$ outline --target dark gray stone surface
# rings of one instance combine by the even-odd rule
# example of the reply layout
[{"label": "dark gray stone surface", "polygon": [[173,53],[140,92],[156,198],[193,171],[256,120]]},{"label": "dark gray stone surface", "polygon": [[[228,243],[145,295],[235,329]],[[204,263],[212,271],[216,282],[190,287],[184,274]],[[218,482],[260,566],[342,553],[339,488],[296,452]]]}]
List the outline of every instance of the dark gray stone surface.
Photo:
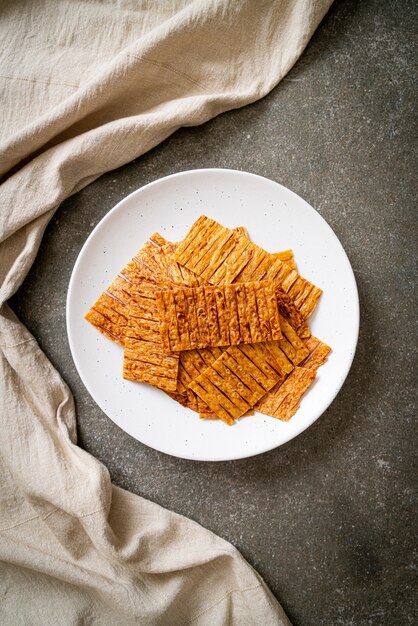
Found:
[{"label": "dark gray stone surface", "polygon": [[[413,541],[416,529],[414,413],[414,279],[415,223],[414,96],[413,83],[414,65],[413,28],[417,12],[415,2],[336,1],[297,65],[272,93],[256,104],[222,115],[199,128],[183,129],[137,161],[107,175],[63,203],[48,228],[35,265],[11,304],[71,387],[77,401],[79,443],[109,467],[114,483],[192,518],[232,542],[261,573],[296,625],[398,625],[418,623],[413,591],[416,564]],[[287,445],[253,459],[216,464],[191,462],[163,455],[133,440],[110,421],[91,400],[77,374],[67,345],[65,323],[65,297],[72,267],[89,232],[114,204],[133,190],[166,174],[199,167],[225,167],[247,170],[269,177],[292,189],[317,208],[339,236],[349,256],[357,278],[361,302],[361,328],[358,349],[350,375],[334,403],[313,426]]]}]

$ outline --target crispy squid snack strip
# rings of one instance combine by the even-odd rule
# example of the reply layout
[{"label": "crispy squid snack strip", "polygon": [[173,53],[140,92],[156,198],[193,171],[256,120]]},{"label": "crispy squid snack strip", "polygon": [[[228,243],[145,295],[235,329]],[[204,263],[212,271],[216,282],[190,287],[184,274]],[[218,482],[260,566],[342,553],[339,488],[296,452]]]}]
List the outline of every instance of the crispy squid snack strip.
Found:
[{"label": "crispy squid snack strip", "polygon": [[272,255],[288,265],[291,269],[297,271],[296,263],[294,258],[293,251],[291,249],[280,251],[272,254]]},{"label": "crispy squid snack strip", "polygon": [[129,319],[125,337],[125,347],[123,365],[123,377],[130,380],[151,384],[165,391],[175,392],[177,387],[177,378],[179,358],[178,354],[165,351],[161,342],[160,323],[155,298],[156,286],[132,286],[132,292],[136,302],[129,305]]},{"label": "crispy squid snack strip", "polygon": [[222,340],[219,329],[218,315],[216,301],[216,297],[214,289],[203,287],[206,305],[207,323],[210,336],[210,342],[208,345],[202,344],[189,347],[196,348],[200,347],[202,348],[210,346],[222,346]]},{"label": "crispy squid snack strip", "polygon": [[308,321],[307,320],[297,329],[297,333],[300,338],[305,341],[311,337],[311,334]]},{"label": "crispy squid snack strip", "polygon": [[207,348],[200,350],[192,350],[180,352],[177,391],[180,393],[186,393],[190,383],[193,379],[198,377],[202,373],[222,354],[222,349],[218,348]]},{"label": "crispy squid snack strip", "polygon": [[[160,243],[160,236],[156,234],[150,239],[162,247],[162,257],[164,260],[166,267],[166,271],[168,279],[171,283],[186,286],[195,287],[208,284],[207,280],[193,272],[183,265],[179,264],[173,257],[173,255],[179,245],[176,243],[167,242],[163,239],[163,243]],[[248,239],[248,233],[244,226],[233,228],[233,231]]]},{"label": "crispy squid snack strip", "polygon": [[311,336],[305,344],[309,354],[307,358],[303,361],[302,366],[295,367],[293,371],[283,380],[278,382],[268,393],[261,398],[255,406],[255,409],[260,412],[280,419],[286,421],[292,417],[299,407],[302,396],[312,383],[316,376],[317,369],[326,362],[330,349],[327,345],[321,342],[315,337]]},{"label": "crispy squid snack strip", "polygon": [[166,351],[178,351],[202,348],[233,345],[239,343],[255,343],[278,340],[282,337],[281,327],[274,285],[269,280],[256,283],[244,283],[217,287],[210,285],[193,288],[179,286],[156,293],[156,300],[161,323],[161,339]]},{"label": "crispy squid snack strip", "polygon": [[242,343],[251,343],[251,332],[249,326],[249,322],[247,316],[245,315],[246,307],[245,287],[242,285],[232,286],[231,284],[230,289],[235,289],[235,295],[237,306],[238,319],[239,327],[240,338]]},{"label": "crispy squid snack strip", "polygon": [[309,351],[309,354],[305,361],[302,364],[304,368],[312,369],[316,370],[327,361],[328,356],[332,349],[326,344],[322,342],[314,336],[310,336],[310,337],[305,343],[305,344]]},{"label": "crispy squid snack strip", "polygon": [[214,291],[216,306],[220,341],[220,345],[229,345],[231,344],[229,323],[230,321],[227,316],[225,288],[215,288]]},{"label": "crispy squid snack strip", "polygon": [[[155,245],[157,247],[162,247],[168,243],[166,239],[161,235],[157,232],[155,232],[149,237],[149,241]],[[282,253],[277,253],[280,254]]]},{"label": "crispy squid snack strip", "polygon": [[198,331],[199,335],[202,340],[206,345],[210,345],[211,340],[211,336],[209,331],[207,315],[207,307],[205,295],[205,291],[203,287],[198,287],[193,294],[195,305],[197,319],[198,325]]},{"label": "crispy squid snack strip", "polygon": [[312,383],[316,376],[316,371],[300,367],[296,367],[289,375],[278,387],[274,393],[270,393],[254,408],[261,412],[280,419],[287,422],[296,412],[300,405],[300,400],[302,396]]},{"label": "crispy squid snack strip", "polygon": [[[221,274],[225,276],[227,267],[237,273],[248,262],[244,252],[250,243],[248,239],[224,227],[205,216],[201,216],[193,225],[185,239],[179,243],[173,258],[193,271],[205,260],[205,265],[198,274],[213,284],[222,283],[221,276],[215,281],[212,277],[219,268]],[[226,235],[221,256],[217,255],[213,258],[212,251],[214,242],[224,240]],[[239,243],[239,251],[233,252]]]},{"label": "crispy squid snack strip", "polygon": [[166,241],[160,234],[154,233],[146,244],[138,252],[132,260],[122,269],[120,273],[101,295],[85,316],[86,320],[109,338],[123,346],[128,320],[128,312],[127,307],[132,303],[132,284],[139,284],[145,282],[154,282],[163,278],[162,272],[157,260],[161,258],[161,250],[160,245],[166,245]]},{"label": "crispy squid snack strip", "polygon": [[[263,337],[261,333],[260,321],[259,317],[260,311],[258,310],[256,296],[254,288],[254,283],[244,283],[245,293],[247,314],[249,321],[249,327],[251,335],[251,343],[258,343],[262,341]],[[278,337],[271,337],[266,340],[278,339]]]},{"label": "crispy squid snack strip", "polygon": [[199,375],[215,360],[222,354],[222,349],[218,348],[208,348],[201,350],[193,350],[180,352],[177,385],[177,392],[167,394],[185,407],[198,412],[201,417],[214,418],[218,418],[211,410],[188,386],[191,381]]},{"label": "crispy squid snack strip", "polygon": [[247,228],[244,226],[238,226],[233,229],[233,233],[234,232],[238,235],[242,236],[247,239],[250,240]]},{"label": "crispy squid snack strip", "polygon": [[[190,333],[189,331],[191,318],[188,309],[188,304],[186,296],[186,288],[180,287],[176,287],[171,290],[174,297],[173,300],[174,308],[173,313],[176,319],[172,320],[169,315],[166,320],[170,336],[170,321],[173,321],[175,326],[176,326],[179,340],[183,345],[183,349],[187,350],[198,346],[192,346],[190,340]],[[169,348],[173,351],[174,346]]]},{"label": "crispy squid snack strip", "polygon": [[277,290],[272,291],[265,291],[266,304],[269,323],[271,329],[272,337],[277,338],[281,335],[281,331],[280,320],[277,297]]},{"label": "crispy squid snack strip", "polygon": [[[219,419],[217,415],[212,411],[209,408],[208,411],[203,411],[199,412],[199,417],[202,419]],[[252,416],[256,412],[252,409],[246,413],[245,412],[244,417],[248,416]]]},{"label": "crispy squid snack strip", "polygon": [[286,263],[249,241],[244,237],[205,216],[201,216],[194,224],[185,238],[178,246],[173,256],[176,261],[207,280],[213,284],[224,284],[228,276],[228,282],[250,282],[262,280],[272,280],[294,299],[296,305],[304,320],[311,314],[321,294],[321,290],[302,277]]},{"label": "crispy squid snack strip", "polygon": [[280,322],[283,337],[279,341],[279,345],[290,361],[295,365],[299,365],[303,360],[307,358],[309,354],[309,350],[305,344],[285,318],[281,318]]},{"label": "crispy squid snack strip", "polygon": [[178,245],[179,244],[168,242],[162,248],[162,254],[166,267],[167,277],[171,283],[185,286],[196,287],[200,285],[209,284],[202,277],[198,276],[186,267],[174,260],[173,255]]},{"label": "crispy squid snack strip", "polygon": [[224,291],[225,295],[226,312],[226,316],[228,321],[230,341],[232,345],[237,344],[242,342],[241,337],[236,295],[235,291],[235,287],[231,285],[225,285]]},{"label": "crispy squid snack strip", "polygon": [[205,372],[191,382],[189,386],[216,414],[222,420],[228,424],[232,424],[234,420],[248,412],[262,396],[280,380],[284,378],[285,374],[294,368],[283,353],[283,361],[279,362],[271,345],[278,349],[274,343],[233,346],[229,348],[205,370]]},{"label": "crispy squid snack strip", "polygon": [[[280,324],[280,319],[278,315],[279,310],[275,303],[268,302],[268,298],[271,298],[271,294],[266,294],[266,290],[262,288],[262,282],[258,283],[253,283],[254,294],[255,298],[256,306],[258,312],[260,331],[260,341],[269,341],[273,336],[277,336],[277,319],[279,320],[279,326]],[[270,317],[270,311],[274,318],[273,322],[273,333],[272,330],[272,323]],[[276,324],[274,324],[275,319]]]},{"label": "crispy squid snack strip", "polygon": [[186,393],[182,394],[175,392],[166,392],[171,398],[183,406],[192,410],[207,417],[218,418],[201,399],[189,388]]},{"label": "crispy squid snack strip", "polygon": [[167,280],[164,264],[162,249],[149,240],[138,252],[128,264],[121,270],[120,274],[126,278],[130,282],[137,284],[141,282],[161,282]]},{"label": "crispy squid snack strip", "polygon": [[[296,331],[300,338],[304,340],[308,339],[311,335],[308,320],[303,321],[303,317],[296,307],[291,297],[287,293],[283,292],[281,288],[277,288],[276,293],[279,310],[280,314],[288,320],[291,325]],[[295,261],[292,250],[277,252],[273,254],[294,270],[297,271],[297,267]]]},{"label": "crispy squid snack strip", "polygon": [[304,322],[302,315],[296,307],[291,297],[280,289],[281,288],[276,288],[276,292],[275,292],[278,308],[281,315],[286,318],[291,325],[294,329],[298,329]]},{"label": "crispy squid snack strip", "polygon": [[95,304],[84,317],[103,334],[113,341],[123,346],[125,334],[128,323],[128,315],[126,305],[108,294],[104,292],[99,297]]}]

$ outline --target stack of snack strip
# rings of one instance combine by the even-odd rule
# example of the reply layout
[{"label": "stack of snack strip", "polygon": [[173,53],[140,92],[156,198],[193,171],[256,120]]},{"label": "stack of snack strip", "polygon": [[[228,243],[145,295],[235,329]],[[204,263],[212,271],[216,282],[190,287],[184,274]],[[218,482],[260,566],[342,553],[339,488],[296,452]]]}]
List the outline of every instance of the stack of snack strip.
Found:
[{"label": "stack of snack strip", "polygon": [[289,420],[297,410],[302,396],[315,379],[317,370],[327,359],[331,348],[310,334],[308,321],[322,293],[320,289],[299,275],[291,250],[271,254],[251,242],[244,227],[230,229],[205,216],[200,216],[181,243],[170,243],[156,232],[118,275],[84,317],[102,333],[124,348],[123,375],[126,379],[155,386],[184,406],[197,412],[201,418],[218,418],[230,425],[240,417],[257,411],[285,421]]}]

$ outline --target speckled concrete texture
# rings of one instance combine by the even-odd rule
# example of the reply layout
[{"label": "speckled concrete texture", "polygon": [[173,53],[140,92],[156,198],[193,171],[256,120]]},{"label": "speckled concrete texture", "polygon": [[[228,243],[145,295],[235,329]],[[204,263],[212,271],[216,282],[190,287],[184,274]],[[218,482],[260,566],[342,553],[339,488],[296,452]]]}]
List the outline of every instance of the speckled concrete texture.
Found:
[{"label": "speckled concrete texture", "polygon": [[[416,530],[416,472],[415,412],[414,257],[416,237],[414,132],[415,127],[414,61],[416,57],[413,30],[417,15],[415,1],[337,0],[294,69],[272,93],[258,103],[223,115],[198,128],[183,129],[137,161],[107,175],[63,203],[48,228],[35,265],[11,304],[71,387],[77,401],[79,444],[108,466],[114,483],[192,518],[233,543],[264,578],[283,605],[295,626],[353,626],[418,624],[418,614],[413,593],[417,563],[414,559],[414,537]],[[76,373],[67,342],[65,323],[65,299],[71,271],[81,247],[93,227],[120,199],[144,184],[171,173],[200,167],[225,167],[250,171],[276,180],[308,200],[332,226],[345,248],[356,273],[361,303],[361,326],[358,350],[349,377],[334,403],[312,427],[283,447],[251,459],[217,464],[191,462],[166,456],[135,441],[113,424],[92,401]]]}]

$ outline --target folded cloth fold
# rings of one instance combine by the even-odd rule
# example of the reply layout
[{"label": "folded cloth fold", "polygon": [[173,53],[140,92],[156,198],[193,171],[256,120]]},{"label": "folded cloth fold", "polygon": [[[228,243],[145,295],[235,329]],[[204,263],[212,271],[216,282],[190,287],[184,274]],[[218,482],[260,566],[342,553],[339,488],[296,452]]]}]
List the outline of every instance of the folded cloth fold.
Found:
[{"label": "folded cloth fold", "polygon": [[0,190],[0,416],[2,436],[0,440],[0,583],[2,624],[93,624],[289,624],[279,604],[235,548],[193,522],[112,485],[106,467],[76,445],[76,416],[71,392],[27,331],[5,303],[22,283],[35,258],[46,225],[61,202],[102,174],[145,153],[181,126],[201,124],[217,114],[259,99],[275,86],[297,60],[332,0],[290,0],[236,3],[225,0],[177,0],[173,3],[53,1],[6,2],[2,4],[0,70],[3,95],[0,167],[3,180]]}]

